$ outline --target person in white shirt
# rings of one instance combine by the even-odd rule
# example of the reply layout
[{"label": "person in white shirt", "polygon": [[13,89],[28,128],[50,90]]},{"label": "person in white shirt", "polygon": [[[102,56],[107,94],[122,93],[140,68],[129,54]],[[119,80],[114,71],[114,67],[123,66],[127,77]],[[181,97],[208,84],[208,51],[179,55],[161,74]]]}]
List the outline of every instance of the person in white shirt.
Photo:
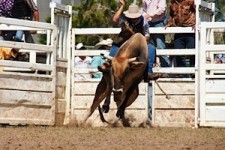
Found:
[{"label": "person in white shirt", "polygon": [[[164,26],[167,22],[166,11],[167,9],[166,0],[142,0],[143,11],[143,15],[144,17],[147,21],[149,25],[149,27],[164,27]],[[156,44],[157,48],[157,50],[164,49],[166,48],[165,41],[165,35],[163,34],[152,34],[150,35]],[[160,59],[160,61],[162,65],[162,67],[169,67],[170,65],[170,61],[168,56],[161,56]]]},{"label": "person in white shirt", "polygon": [[[74,61],[75,65],[74,64],[75,68],[80,68],[84,69],[92,67],[91,66],[92,59],[91,57],[83,56],[76,56],[75,59],[75,63]],[[86,79],[91,78],[91,74],[89,73],[81,73],[83,74],[78,73],[80,74],[75,74],[75,78],[78,79],[82,80]],[[84,43],[79,43],[78,45],[77,43],[76,50],[84,50],[86,49],[83,44]]]}]

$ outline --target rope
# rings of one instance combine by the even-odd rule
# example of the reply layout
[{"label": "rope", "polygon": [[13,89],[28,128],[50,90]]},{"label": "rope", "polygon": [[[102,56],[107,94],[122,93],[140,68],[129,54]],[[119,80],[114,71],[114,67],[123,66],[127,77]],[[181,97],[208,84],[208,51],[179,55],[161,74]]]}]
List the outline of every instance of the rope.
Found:
[{"label": "rope", "polygon": [[165,94],[167,99],[169,100],[170,99],[170,95],[169,97],[163,89],[162,89],[157,80],[155,80],[155,82],[158,86],[161,91]]}]

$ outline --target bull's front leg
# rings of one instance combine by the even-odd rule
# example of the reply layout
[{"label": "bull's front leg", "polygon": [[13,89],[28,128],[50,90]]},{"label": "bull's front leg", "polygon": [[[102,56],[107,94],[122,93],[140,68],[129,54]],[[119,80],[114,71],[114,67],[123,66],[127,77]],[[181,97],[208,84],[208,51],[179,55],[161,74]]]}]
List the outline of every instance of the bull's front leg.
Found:
[{"label": "bull's front leg", "polygon": [[102,106],[102,110],[104,113],[108,113],[110,108],[110,104],[111,92],[108,94],[107,95],[107,96],[105,100],[103,105]]},{"label": "bull's front leg", "polygon": [[110,109],[111,94],[113,86],[113,80],[112,71],[113,70],[109,69],[109,72],[105,73],[102,74],[106,74],[102,77],[104,77],[107,83],[107,87],[108,91],[107,89],[107,94],[106,98],[102,107],[102,111],[105,113],[108,113]]}]

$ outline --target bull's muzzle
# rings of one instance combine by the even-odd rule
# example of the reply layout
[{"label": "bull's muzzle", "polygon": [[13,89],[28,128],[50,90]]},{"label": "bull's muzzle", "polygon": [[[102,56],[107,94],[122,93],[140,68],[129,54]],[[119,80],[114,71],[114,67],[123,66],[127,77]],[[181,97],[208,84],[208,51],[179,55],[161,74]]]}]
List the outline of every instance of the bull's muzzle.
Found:
[{"label": "bull's muzzle", "polygon": [[122,93],[123,92],[123,88],[121,88],[117,89],[113,88],[113,92],[121,92]]}]

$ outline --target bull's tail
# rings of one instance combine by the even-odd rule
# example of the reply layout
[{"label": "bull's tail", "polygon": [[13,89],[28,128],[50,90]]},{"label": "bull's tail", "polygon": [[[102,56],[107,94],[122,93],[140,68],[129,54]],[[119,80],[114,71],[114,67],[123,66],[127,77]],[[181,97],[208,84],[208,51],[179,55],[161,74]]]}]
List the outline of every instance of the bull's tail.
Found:
[{"label": "bull's tail", "polygon": [[92,114],[92,112],[90,110],[89,113],[88,113],[83,121],[84,125],[88,119]]}]

